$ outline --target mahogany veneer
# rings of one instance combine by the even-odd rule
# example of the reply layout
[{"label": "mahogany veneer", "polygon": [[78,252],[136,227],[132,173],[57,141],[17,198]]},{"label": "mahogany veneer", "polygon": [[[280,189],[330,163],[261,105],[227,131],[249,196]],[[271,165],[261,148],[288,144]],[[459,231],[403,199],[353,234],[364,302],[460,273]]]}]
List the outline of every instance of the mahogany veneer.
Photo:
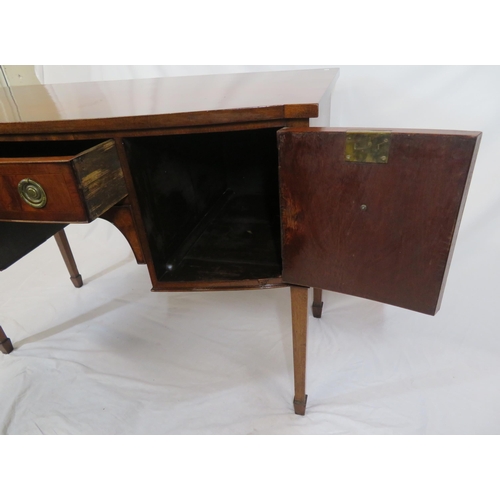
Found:
[{"label": "mahogany veneer", "polygon": [[[321,317],[323,289],[346,293],[434,315],[439,306],[481,133],[440,131],[373,131],[309,128],[311,118],[319,117],[320,123],[329,124],[330,95],[338,74],[337,69],[174,78],[13,88],[11,93],[0,92],[0,220],[27,222],[21,237],[15,222],[0,222],[0,232],[10,226],[0,241],[0,262],[12,262],[29,251],[34,241],[55,234],[59,222],[88,222],[100,216],[115,224],[130,242],[138,262],[146,262],[154,291],[243,289],[291,286],[295,388],[294,407],[296,414],[306,413],[305,370],[309,286],[314,288],[313,316]],[[18,199],[17,184],[26,175],[47,187],[47,208],[33,208]],[[0,345],[5,353],[12,347],[0,328]],[[90,149],[80,148],[88,140]]]}]

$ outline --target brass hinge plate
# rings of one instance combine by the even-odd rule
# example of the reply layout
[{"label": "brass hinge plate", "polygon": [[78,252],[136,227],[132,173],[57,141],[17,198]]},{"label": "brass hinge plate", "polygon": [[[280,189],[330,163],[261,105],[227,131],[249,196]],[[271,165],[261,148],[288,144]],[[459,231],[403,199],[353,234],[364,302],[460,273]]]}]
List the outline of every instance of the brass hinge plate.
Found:
[{"label": "brass hinge plate", "polygon": [[346,135],[345,156],[345,160],[349,162],[372,163],[383,164],[388,163],[389,155],[389,150],[391,133],[387,132],[348,132]]}]

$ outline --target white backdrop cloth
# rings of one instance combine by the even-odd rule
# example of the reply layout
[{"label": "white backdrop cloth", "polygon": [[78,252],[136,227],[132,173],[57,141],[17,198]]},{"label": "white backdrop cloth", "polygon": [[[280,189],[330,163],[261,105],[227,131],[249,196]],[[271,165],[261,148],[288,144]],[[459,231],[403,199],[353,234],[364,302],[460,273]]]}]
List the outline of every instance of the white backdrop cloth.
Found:
[{"label": "white backdrop cloth", "polygon": [[[53,238],[0,275],[0,323],[14,343],[14,353],[0,356],[0,434],[498,434],[500,430],[500,190],[500,68],[494,67],[342,67],[332,104],[332,126],[480,130],[484,134],[440,313],[431,317],[365,300],[325,291],[323,319],[309,318],[307,385],[309,398],[306,417],[295,416],[292,409],[293,379],[289,290],[189,293],[152,293],[146,266],[138,266],[124,237],[105,220],[66,229],[85,286],[73,288]],[[291,68],[287,67],[43,67],[36,68],[43,83]]]}]

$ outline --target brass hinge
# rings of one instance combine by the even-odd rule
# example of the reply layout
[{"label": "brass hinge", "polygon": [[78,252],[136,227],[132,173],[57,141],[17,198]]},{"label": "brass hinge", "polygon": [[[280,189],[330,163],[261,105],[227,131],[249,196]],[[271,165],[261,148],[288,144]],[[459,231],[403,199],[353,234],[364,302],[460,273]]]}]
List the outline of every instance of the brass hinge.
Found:
[{"label": "brass hinge", "polygon": [[348,132],[346,135],[345,156],[345,160],[349,162],[372,163],[383,164],[388,163],[389,155],[389,151],[391,132],[371,132]]}]

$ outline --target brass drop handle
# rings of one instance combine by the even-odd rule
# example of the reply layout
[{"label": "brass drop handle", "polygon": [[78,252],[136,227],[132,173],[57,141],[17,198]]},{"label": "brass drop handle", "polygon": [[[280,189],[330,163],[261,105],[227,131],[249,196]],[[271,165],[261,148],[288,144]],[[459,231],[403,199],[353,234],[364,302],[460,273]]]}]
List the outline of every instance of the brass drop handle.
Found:
[{"label": "brass drop handle", "polygon": [[46,205],[47,201],[47,197],[45,192],[41,185],[35,181],[27,178],[20,181],[18,185],[18,191],[23,201],[35,208],[42,208]]}]

